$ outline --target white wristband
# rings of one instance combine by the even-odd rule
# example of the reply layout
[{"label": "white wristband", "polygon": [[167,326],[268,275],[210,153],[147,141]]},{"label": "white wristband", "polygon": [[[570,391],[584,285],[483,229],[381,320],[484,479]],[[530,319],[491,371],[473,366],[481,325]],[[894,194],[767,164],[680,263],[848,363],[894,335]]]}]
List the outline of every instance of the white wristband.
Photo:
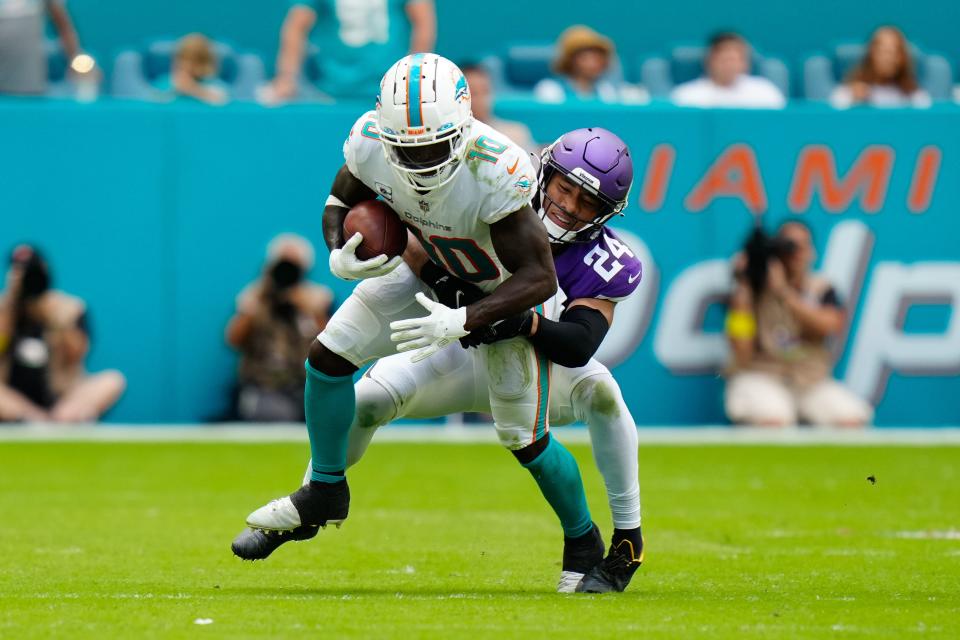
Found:
[{"label": "white wristband", "polygon": [[325,203],[325,207],[328,206],[335,206],[348,209],[350,208],[338,198],[332,195],[329,195]]}]

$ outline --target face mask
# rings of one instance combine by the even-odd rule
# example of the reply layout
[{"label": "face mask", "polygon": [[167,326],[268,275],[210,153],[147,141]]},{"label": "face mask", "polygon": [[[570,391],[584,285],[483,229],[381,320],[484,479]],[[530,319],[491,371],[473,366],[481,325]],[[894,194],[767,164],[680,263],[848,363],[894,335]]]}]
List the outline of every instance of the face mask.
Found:
[{"label": "face mask", "polygon": [[270,272],[270,276],[276,290],[283,290],[291,287],[300,282],[303,276],[303,270],[301,266],[289,260],[281,260],[274,265]]}]

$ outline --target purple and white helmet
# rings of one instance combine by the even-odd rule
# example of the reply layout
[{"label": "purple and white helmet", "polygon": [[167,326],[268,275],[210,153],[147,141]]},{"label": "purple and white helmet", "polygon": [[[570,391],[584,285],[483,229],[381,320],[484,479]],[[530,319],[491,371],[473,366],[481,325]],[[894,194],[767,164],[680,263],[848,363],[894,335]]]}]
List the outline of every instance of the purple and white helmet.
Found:
[{"label": "purple and white helmet", "polygon": [[[579,129],[566,133],[542,152],[538,180],[538,207],[540,217],[546,227],[551,243],[587,242],[595,238],[605,223],[615,215],[621,215],[628,202],[629,194],[633,179],[632,159],[627,145],[616,135],[606,129],[596,127]],[[584,220],[565,210],[547,195],[547,186],[556,171],[601,201],[600,211],[593,219]],[[571,220],[569,227],[556,223],[546,215],[551,204]],[[581,222],[586,224],[580,229],[573,228]]]}]

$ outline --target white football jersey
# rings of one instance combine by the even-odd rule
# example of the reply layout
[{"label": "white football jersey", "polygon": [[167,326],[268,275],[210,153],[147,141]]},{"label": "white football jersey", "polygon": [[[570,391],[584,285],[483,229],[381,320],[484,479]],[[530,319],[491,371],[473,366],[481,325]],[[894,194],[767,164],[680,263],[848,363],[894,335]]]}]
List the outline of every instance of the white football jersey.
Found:
[{"label": "white football jersey", "polygon": [[387,162],[380,142],[375,111],[369,111],[356,121],[344,146],[344,156],[349,171],[391,206],[421,242],[434,261],[451,273],[489,292],[510,275],[499,261],[491,241],[489,226],[530,203],[535,187],[535,173],[527,152],[488,125],[474,120],[463,163],[450,183],[427,193],[420,193],[399,178]]}]

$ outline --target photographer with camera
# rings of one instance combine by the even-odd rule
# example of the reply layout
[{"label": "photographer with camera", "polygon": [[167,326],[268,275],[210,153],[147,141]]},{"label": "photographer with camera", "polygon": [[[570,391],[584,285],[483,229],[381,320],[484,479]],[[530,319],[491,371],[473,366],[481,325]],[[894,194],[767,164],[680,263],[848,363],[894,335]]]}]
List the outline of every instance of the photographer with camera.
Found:
[{"label": "photographer with camera", "polygon": [[816,257],[810,229],[798,220],[783,223],[774,237],[768,237],[758,228],[753,234],[735,263],[735,286],[730,298],[725,328],[733,356],[727,375],[725,406],[729,419],[738,424],[765,426],[783,426],[797,423],[799,419],[814,425],[863,426],[871,421],[873,410],[867,403],[832,378],[833,358],[827,340],[843,331],[846,321],[846,313],[830,283],[810,270]]},{"label": "photographer with camera", "polygon": [[280,234],[268,244],[266,261],[261,277],[244,288],[237,298],[237,309],[226,328],[226,341],[240,353],[235,417],[244,421],[273,422],[301,422],[304,418],[303,391],[305,380],[304,358],[310,343],[325,326],[332,310],[332,293],[328,288],[305,280],[305,275],[313,266],[314,250],[308,241],[296,234]]},{"label": "photographer with camera", "polygon": [[51,288],[52,278],[48,265],[37,248],[24,244],[13,249],[4,292],[0,297],[0,422],[45,421],[68,423],[94,421],[115,404],[125,389],[125,377],[117,371],[108,371],[89,376],[84,367],[84,361],[89,351],[90,341],[87,309],[82,300]]}]

